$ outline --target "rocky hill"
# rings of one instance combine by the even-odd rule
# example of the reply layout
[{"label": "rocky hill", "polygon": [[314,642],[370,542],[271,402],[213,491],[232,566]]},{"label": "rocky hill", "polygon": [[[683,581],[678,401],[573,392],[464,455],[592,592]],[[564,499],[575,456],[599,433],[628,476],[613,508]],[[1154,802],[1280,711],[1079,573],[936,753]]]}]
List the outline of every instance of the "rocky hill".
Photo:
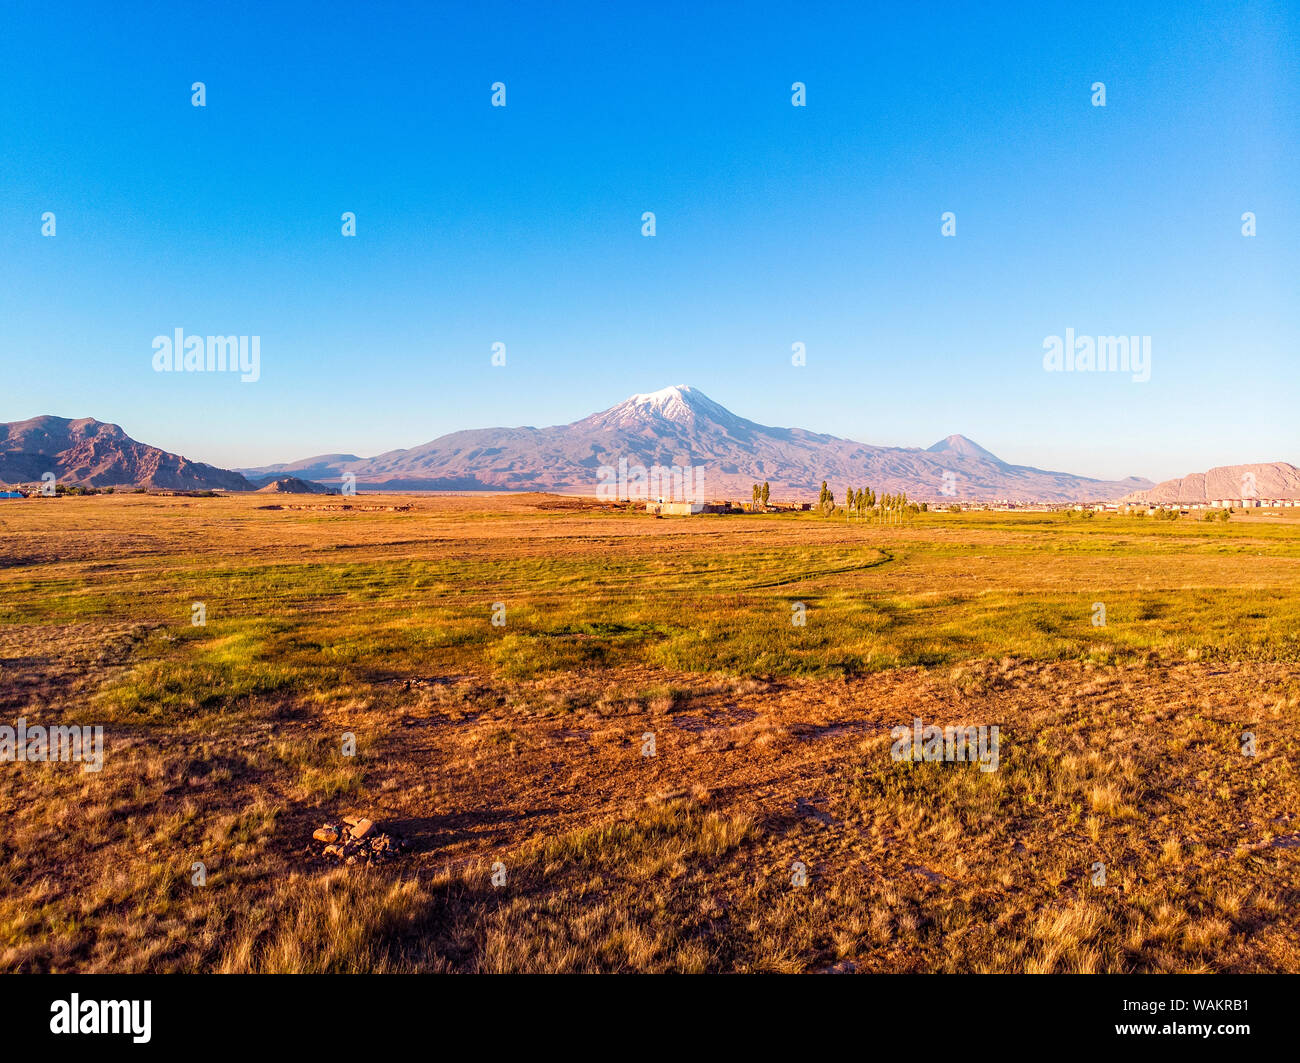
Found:
[{"label": "rocky hill", "polygon": [[1266,500],[1300,500],[1300,469],[1286,462],[1272,462],[1215,467],[1203,473],[1196,473],[1162,482],[1149,489],[1136,491],[1125,497],[1125,501],[1156,503],[1202,503],[1218,500],[1233,500],[1251,498]]},{"label": "rocky hill", "polygon": [[46,472],[54,472],[57,482],[71,486],[118,487],[143,487],[156,489],[250,491],[254,487],[242,475],[189,459],[134,440],[118,426],[90,418],[70,419],[47,415],[23,421],[0,424],[0,484],[38,484]]}]

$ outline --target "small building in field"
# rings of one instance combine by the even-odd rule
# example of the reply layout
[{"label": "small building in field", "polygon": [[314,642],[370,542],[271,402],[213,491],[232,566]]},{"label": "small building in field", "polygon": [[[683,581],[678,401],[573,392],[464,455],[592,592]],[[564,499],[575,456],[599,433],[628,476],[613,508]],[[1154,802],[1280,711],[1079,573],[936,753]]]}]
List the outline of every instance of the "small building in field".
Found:
[{"label": "small building in field", "polygon": [[725,502],[719,503],[679,502],[650,501],[646,503],[646,512],[660,515],[690,515],[704,513],[728,513],[731,509],[730,504]]}]

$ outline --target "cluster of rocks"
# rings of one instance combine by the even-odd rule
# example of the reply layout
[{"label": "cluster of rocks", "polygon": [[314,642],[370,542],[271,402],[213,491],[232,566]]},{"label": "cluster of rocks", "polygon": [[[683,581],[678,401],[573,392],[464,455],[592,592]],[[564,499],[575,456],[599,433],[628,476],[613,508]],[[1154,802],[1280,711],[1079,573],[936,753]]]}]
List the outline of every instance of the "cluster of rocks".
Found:
[{"label": "cluster of rocks", "polygon": [[370,864],[393,856],[405,846],[400,836],[379,831],[373,821],[365,817],[344,816],[340,824],[327,823],[313,833],[314,840],[325,843],[322,855],[350,865],[361,863]]}]

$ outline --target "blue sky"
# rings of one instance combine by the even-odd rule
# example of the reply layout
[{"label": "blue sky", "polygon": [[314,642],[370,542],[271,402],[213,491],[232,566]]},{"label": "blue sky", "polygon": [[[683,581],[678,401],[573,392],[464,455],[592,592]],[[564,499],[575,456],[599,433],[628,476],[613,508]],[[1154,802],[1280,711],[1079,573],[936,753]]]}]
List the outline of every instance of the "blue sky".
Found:
[{"label": "blue sky", "polygon": [[[137,439],[229,468],[343,450],[368,455],[474,426],[566,423],[639,392],[690,383],[744,417],[889,445],[925,445],[960,431],[1007,460],[1091,475],[1168,477],[1236,461],[1300,460],[1299,128],[1300,6],[1293,4],[834,5],[788,4],[192,5],[7,4],[0,70],[0,421],[51,413],[115,421]],[[261,380],[152,371],[152,338],[180,327],[188,333],[261,336]],[[1152,336],[1152,379],[1043,371],[1043,339],[1066,332]],[[792,82],[807,84],[807,107],[791,107]],[[957,236],[940,236],[942,212],[956,212]],[[342,212],[357,213],[357,236],[340,235]],[[192,82],[206,83],[207,107],[191,107]],[[507,107],[489,105],[494,81],[506,83]],[[642,211],[656,212],[657,235],[641,236]],[[1107,106],[1091,106],[1092,82],[1106,83]],[[57,235],[41,236],[42,212],[56,212]],[[807,366],[789,364],[793,342],[806,343]],[[1257,236],[1240,235],[1244,211],[1257,214]],[[495,341],[508,345],[505,367],[489,364]]]}]

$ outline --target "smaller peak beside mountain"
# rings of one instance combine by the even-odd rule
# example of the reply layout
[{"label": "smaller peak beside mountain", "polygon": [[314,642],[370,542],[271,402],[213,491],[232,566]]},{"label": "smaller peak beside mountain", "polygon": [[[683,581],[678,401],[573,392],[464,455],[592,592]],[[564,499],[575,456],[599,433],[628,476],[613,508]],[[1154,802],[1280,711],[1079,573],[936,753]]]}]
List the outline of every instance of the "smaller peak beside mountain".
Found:
[{"label": "smaller peak beside mountain", "polygon": [[989,451],[963,435],[953,434],[927,448],[928,453],[941,454],[964,457],[992,462],[998,465],[1006,465],[1003,461]]},{"label": "smaller peak beside mountain", "polygon": [[276,479],[258,488],[257,493],[304,494],[334,494],[333,490],[321,484],[296,477],[290,476]]}]

